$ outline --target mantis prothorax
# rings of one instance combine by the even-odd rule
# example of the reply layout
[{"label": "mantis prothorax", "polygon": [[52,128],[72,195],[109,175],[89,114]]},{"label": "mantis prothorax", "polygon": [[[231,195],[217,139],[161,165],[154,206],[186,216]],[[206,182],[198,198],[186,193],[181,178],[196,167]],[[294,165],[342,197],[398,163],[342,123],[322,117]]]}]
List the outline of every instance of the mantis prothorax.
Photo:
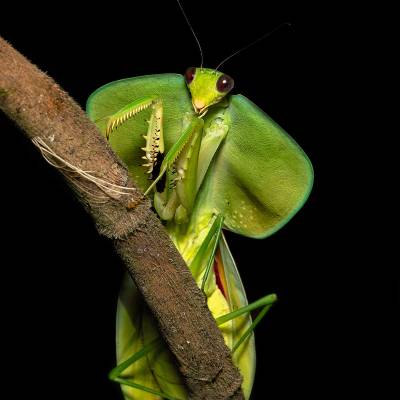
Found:
[{"label": "mantis prothorax", "polygon": [[[126,164],[132,177],[147,195],[152,195],[155,209],[164,222],[169,234],[191,271],[199,286],[207,296],[208,305],[222,331],[226,344],[233,350],[233,359],[243,375],[243,390],[246,400],[250,396],[255,370],[255,350],[253,330],[277,298],[272,294],[249,306],[238,271],[223,234],[222,228],[250,237],[264,238],[275,232],[288,222],[306,201],[312,187],[313,173],[310,161],[293,139],[258,107],[242,95],[229,95],[234,83],[232,78],[221,71],[201,67],[190,67],[184,75],[172,74],[151,75],[121,80],[105,85],[92,94],[88,101],[87,110],[90,117],[109,140],[112,147]],[[188,395],[172,357],[160,339],[157,329],[132,282],[126,277],[121,290],[117,315],[117,360],[119,364],[110,374],[110,378],[120,383],[126,400],[139,399],[187,399]],[[262,306],[260,313],[253,322],[248,311]]]}]

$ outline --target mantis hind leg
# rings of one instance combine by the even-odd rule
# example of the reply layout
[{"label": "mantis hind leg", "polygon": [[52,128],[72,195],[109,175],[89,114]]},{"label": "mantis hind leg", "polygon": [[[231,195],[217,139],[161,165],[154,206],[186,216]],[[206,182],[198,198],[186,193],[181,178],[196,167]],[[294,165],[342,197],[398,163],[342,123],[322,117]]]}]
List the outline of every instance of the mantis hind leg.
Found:
[{"label": "mantis hind leg", "polygon": [[249,327],[241,337],[235,343],[232,348],[232,352],[235,352],[245,340],[249,338],[251,334],[262,319],[269,310],[273,304],[277,301],[277,296],[274,294],[270,294],[246,306],[241,308],[219,317],[215,319],[218,326],[219,326],[242,315],[250,312],[254,310],[262,307],[261,312],[257,316]]},{"label": "mantis hind leg", "polygon": [[129,379],[123,378],[123,372],[133,364],[150,353],[150,352],[157,351],[161,349],[163,345],[161,338],[156,338],[144,346],[141,350],[134,354],[126,360],[111,370],[109,374],[109,379],[117,383],[131,387],[160,397],[165,399],[172,400],[183,400],[162,392],[150,387],[137,383]]}]

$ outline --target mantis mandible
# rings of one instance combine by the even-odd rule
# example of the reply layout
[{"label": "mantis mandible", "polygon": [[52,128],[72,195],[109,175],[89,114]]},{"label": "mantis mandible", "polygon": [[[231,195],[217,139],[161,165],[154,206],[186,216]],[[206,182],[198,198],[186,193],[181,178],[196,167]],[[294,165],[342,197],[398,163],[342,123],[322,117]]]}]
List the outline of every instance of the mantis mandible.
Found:
[{"label": "mantis mandible", "polygon": [[[238,271],[221,228],[253,238],[264,238],[275,232],[288,222],[306,201],[313,183],[312,165],[302,150],[286,132],[245,96],[230,94],[234,84],[233,79],[217,69],[205,68],[201,66],[188,68],[184,75],[172,74],[151,75],[120,80],[101,87],[90,96],[87,106],[89,116],[109,140],[113,149],[126,164],[132,177],[147,196],[152,196],[154,207],[201,289],[207,297],[208,305],[243,376],[242,388],[246,399],[250,397],[255,371],[255,350],[253,330],[277,298],[271,294],[249,305]],[[161,340],[154,321],[147,311],[133,283],[126,277],[123,283],[118,304],[117,319],[117,361],[119,365],[111,371],[110,378],[121,384],[125,399],[160,399],[183,400],[189,397],[170,352]],[[261,311],[253,322],[248,312],[261,307]]]}]

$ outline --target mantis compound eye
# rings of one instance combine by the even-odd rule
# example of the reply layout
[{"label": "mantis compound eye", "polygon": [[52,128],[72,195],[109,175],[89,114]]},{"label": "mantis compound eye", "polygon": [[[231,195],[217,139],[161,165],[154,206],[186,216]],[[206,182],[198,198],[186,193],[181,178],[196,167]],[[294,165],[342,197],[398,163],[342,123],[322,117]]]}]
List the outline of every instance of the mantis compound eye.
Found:
[{"label": "mantis compound eye", "polygon": [[193,81],[195,75],[196,69],[195,67],[191,67],[187,69],[185,73],[185,79],[188,85],[189,84]]},{"label": "mantis compound eye", "polygon": [[216,87],[219,92],[224,93],[226,93],[233,89],[234,84],[234,80],[229,76],[224,74],[225,75],[220,76],[216,84]]}]

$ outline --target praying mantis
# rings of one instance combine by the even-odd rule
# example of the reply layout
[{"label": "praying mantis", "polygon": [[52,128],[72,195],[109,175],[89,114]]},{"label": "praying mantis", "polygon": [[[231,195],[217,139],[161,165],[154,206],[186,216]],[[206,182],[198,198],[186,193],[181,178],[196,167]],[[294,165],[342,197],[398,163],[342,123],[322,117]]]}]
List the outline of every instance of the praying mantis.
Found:
[{"label": "praying mantis", "polygon": [[[253,330],[276,300],[274,293],[249,305],[239,274],[223,233],[223,228],[247,237],[264,238],[274,233],[287,223],[302,206],[308,197],[313,183],[313,171],[311,163],[303,151],[285,131],[245,96],[231,94],[234,84],[233,78],[216,69],[205,68],[201,66],[187,69],[184,75],[174,74],[151,75],[125,79],[110,83],[98,89],[88,98],[87,111],[89,116],[108,139],[113,149],[126,164],[132,177],[145,194],[152,197],[154,207],[200,288],[207,298],[207,303],[243,377],[242,389],[246,400],[250,397],[255,371],[255,347]],[[118,366],[110,372],[110,378],[120,384],[126,400],[140,399],[149,400],[162,399],[183,400],[189,397],[171,354],[160,338],[156,325],[131,280],[125,276],[118,301],[116,333]],[[261,311],[253,322],[249,312],[260,307]]]}]

